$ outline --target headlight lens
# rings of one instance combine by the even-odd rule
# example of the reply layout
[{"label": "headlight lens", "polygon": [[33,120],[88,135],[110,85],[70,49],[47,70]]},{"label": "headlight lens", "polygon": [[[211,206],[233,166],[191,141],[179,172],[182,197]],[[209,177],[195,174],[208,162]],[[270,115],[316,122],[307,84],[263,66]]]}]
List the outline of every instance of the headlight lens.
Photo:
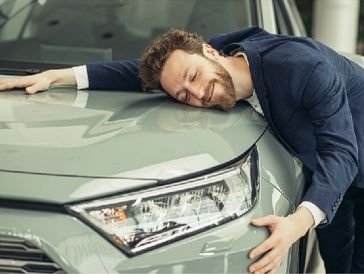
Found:
[{"label": "headlight lens", "polygon": [[71,212],[91,225],[114,244],[129,255],[135,255],[174,240],[182,238],[221,224],[236,218],[247,212],[254,206],[259,186],[258,181],[258,163],[256,147],[252,148],[239,162],[222,170],[203,176],[171,184],[159,186],[155,188],[124,195],[117,196],[71,206],[69,208]]}]

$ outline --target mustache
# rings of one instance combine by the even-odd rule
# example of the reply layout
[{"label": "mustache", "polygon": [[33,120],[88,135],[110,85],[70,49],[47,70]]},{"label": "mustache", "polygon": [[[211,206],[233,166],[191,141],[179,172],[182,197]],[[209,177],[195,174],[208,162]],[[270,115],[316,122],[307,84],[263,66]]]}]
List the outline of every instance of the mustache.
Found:
[{"label": "mustache", "polygon": [[220,81],[217,79],[213,79],[211,80],[210,80],[208,85],[205,91],[205,93],[202,99],[202,104],[205,106],[207,106],[212,103],[211,102],[214,90],[214,85]]}]

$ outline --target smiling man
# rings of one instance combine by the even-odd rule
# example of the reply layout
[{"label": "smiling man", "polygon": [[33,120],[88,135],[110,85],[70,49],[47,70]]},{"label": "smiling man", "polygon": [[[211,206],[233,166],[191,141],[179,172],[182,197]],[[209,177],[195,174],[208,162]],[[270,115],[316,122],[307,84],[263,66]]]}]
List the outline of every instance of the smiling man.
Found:
[{"label": "smiling man", "polygon": [[210,45],[204,42],[202,38],[198,36],[176,30],[172,30],[152,43],[150,47],[146,50],[142,59],[139,71],[142,79],[145,85],[150,88],[162,88],[170,95],[180,102],[199,107],[217,107],[226,111],[235,106],[237,100],[248,98],[252,95],[253,87],[249,68],[245,59],[227,56],[220,54]]},{"label": "smiling man", "polygon": [[[162,88],[179,101],[191,105],[201,107],[218,107],[226,111],[233,107],[237,99],[236,90],[230,75],[221,64],[200,55],[187,53],[182,50],[175,50],[169,57],[165,64],[160,76],[160,81]],[[203,44],[204,56],[210,55],[214,56],[214,51],[207,44]],[[202,68],[210,68],[206,70]]]},{"label": "smiling man", "polygon": [[0,81],[0,89],[4,90],[18,87],[25,88],[27,93],[32,94],[58,84],[77,84],[78,88],[128,90],[134,90],[162,88],[171,96],[180,102],[199,107],[216,107],[226,111],[234,107],[237,100],[247,100],[255,110],[264,116],[279,139],[304,163],[312,174],[308,189],[295,213],[286,217],[266,216],[251,221],[253,225],[267,227],[271,233],[270,237],[251,251],[250,258],[262,257],[250,266],[249,271],[256,273],[275,273],[291,245],[306,233],[312,227],[318,227],[317,232],[320,248],[327,272],[348,273],[364,273],[364,111],[362,107],[364,100],[364,70],[327,47],[311,39],[276,35],[270,34],[259,28],[250,28],[217,36],[207,44],[200,36],[179,30],[171,30],[152,42],[140,60],[91,64],[71,69],[53,70],[36,75]]}]

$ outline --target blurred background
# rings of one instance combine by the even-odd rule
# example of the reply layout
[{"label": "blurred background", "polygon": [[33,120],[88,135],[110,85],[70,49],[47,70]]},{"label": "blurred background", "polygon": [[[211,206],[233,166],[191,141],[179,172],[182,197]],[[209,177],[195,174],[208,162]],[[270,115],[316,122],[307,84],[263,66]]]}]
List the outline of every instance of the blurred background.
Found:
[{"label": "blurred background", "polygon": [[340,51],[347,52],[356,53],[364,55],[364,0],[296,0],[297,6],[301,14],[308,36],[316,39]]},{"label": "blurred background", "polygon": [[[139,57],[152,39],[166,31],[171,27],[180,28],[200,34],[208,41],[217,34],[234,31],[241,28],[258,25],[271,32],[282,34],[299,36],[307,34],[340,52],[353,56],[355,52],[364,55],[364,0],[195,0],[34,0],[0,0],[0,68],[33,68],[41,69],[58,68],[100,61],[133,59]],[[302,16],[305,27],[301,23]],[[300,18],[298,10],[302,13]]]}]

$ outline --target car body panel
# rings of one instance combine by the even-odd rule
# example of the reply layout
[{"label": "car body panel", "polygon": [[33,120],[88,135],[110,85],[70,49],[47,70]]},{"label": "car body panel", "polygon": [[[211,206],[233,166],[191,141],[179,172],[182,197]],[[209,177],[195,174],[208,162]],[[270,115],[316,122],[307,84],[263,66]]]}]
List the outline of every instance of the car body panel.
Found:
[{"label": "car body panel", "polygon": [[[34,95],[30,98],[18,92],[1,94],[0,103],[1,136],[0,157],[0,169],[4,171],[0,185],[2,190],[1,196],[7,198],[26,199],[58,203],[63,203],[110,193],[111,189],[116,193],[135,187],[152,184],[157,180],[166,180],[209,169],[229,161],[243,154],[262,134],[267,126],[266,121],[246,104],[241,103],[229,113],[216,110],[203,110],[176,103],[163,94],[93,91],[88,94],[86,108],[65,104],[64,98],[70,98],[76,91],[71,89],[55,89],[48,92]],[[44,103],[45,97],[53,98],[53,103]],[[46,194],[54,190],[57,195]],[[29,181],[25,186],[23,181]],[[124,155],[128,156],[127,162]]]},{"label": "car body panel", "polygon": [[157,181],[153,180],[124,179],[120,178],[87,178],[71,176],[57,176],[34,174],[11,172],[0,172],[1,181],[0,182],[1,189],[0,194],[0,199],[20,201],[36,203],[51,203],[56,205],[97,198],[101,196],[110,195],[144,187],[150,187],[157,184]]},{"label": "car body panel", "polygon": [[[304,169],[302,162],[289,152],[281,145],[270,131],[264,134],[257,144],[259,148],[259,154],[261,159],[265,159],[261,163],[261,179],[273,185],[283,193],[288,200],[296,206],[301,202],[301,197],[307,183],[307,174]],[[281,168],[285,166],[285,169]]]},{"label": "car body panel", "polygon": [[[294,208],[280,192],[269,183],[263,182],[259,194],[261,199],[267,202],[257,204],[249,213],[237,219],[217,227],[137,256],[130,259],[99,234],[76,218],[62,213],[0,208],[0,214],[1,220],[0,235],[10,235],[30,240],[43,250],[65,271],[69,273],[199,273],[206,273],[206,265],[209,265],[209,273],[237,273],[246,272],[249,265],[252,261],[247,258],[249,251],[267,237],[268,231],[264,228],[251,227],[250,223],[251,218],[260,216],[265,212],[283,215],[291,213]],[[286,260],[279,269],[286,273],[288,265]]]}]

